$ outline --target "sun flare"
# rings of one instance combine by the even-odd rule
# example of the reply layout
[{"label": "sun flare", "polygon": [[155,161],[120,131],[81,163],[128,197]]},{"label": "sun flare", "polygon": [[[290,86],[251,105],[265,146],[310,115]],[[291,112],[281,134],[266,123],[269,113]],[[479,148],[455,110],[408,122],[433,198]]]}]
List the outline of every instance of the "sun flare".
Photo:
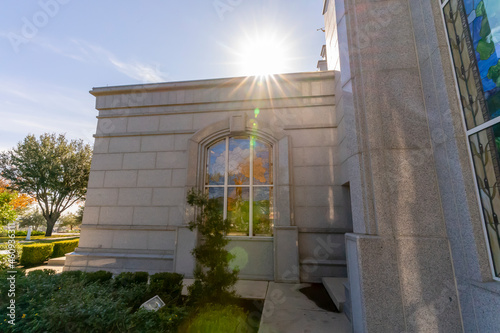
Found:
[{"label": "sun flare", "polygon": [[241,43],[240,51],[238,53],[240,59],[238,63],[241,67],[240,69],[243,73],[243,75],[254,76],[267,76],[273,74],[277,74],[285,72],[287,68],[289,56],[289,51],[284,42],[284,40],[279,40],[271,35],[257,35],[256,37],[247,39]]}]

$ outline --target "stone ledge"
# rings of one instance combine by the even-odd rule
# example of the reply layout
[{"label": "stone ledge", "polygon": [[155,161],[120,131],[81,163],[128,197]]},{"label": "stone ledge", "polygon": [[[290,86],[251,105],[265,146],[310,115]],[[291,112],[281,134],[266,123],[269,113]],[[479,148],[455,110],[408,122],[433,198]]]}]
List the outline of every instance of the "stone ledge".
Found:
[{"label": "stone ledge", "polygon": [[96,138],[105,138],[118,137],[149,136],[174,135],[185,134],[193,134],[197,131],[193,130],[178,130],[176,131],[165,131],[143,132],[132,132],[110,133],[104,133],[94,134],[93,137]]},{"label": "stone ledge", "polygon": [[67,259],[68,258],[81,256],[82,257],[103,257],[107,258],[111,257],[114,258],[118,257],[119,258],[134,259],[138,258],[143,259],[157,259],[162,260],[164,259],[173,260],[174,256],[173,254],[151,254],[129,253],[124,253],[102,252],[103,253],[95,252],[73,252],[66,254]]},{"label": "stone ledge", "polygon": [[[150,225],[135,225],[101,224],[82,224],[80,229],[89,229],[112,230],[127,230],[160,231],[176,231],[178,226],[172,226]],[[156,205],[152,207],[157,207]]]},{"label": "stone ledge", "polygon": [[347,261],[345,260],[316,260],[315,258],[313,262],[306,260],[308,259],[303,259],[299,261],[301,265],[320,265],[329,266],[327,265],[336,266],[345,266],[347,265]]}]

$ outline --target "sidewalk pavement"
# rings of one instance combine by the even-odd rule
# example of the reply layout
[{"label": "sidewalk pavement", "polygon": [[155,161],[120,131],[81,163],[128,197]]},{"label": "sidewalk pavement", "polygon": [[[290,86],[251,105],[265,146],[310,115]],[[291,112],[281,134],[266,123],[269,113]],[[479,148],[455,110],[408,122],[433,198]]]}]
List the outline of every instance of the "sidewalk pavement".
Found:
[{"label": "sidewalk pavement", "polygon": [[290,284],[270,282],[262,314],[259,333],[319,333],[323,332],[336,333],[348,333],[352,332],[351,325],[344,313],[333,312],[329,306],[325,306],[327,300],[331,302],[328,293],[324,290],[314,291],[314,296],[309,293],[314,286],[310,284]]}]

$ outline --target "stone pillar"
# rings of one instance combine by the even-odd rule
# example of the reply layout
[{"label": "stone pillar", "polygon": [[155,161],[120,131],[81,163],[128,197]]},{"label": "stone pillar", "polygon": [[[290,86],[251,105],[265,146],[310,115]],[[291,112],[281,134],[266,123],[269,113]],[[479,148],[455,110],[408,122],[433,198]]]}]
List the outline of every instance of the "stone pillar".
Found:
[{"label": "stone pillar", "polygon": [[463,330],[451,256],[443,214],[425,102],[419,68],[414,29],[408,0],[373,1],[363,0],[343,0],[329,3],[328,11],[335,11],[324,16],[336,20],[341,78],[337,85],[337,112],[345,118],[339,125],[347,138],[339,146],[340,175],[356,186],[351,187],[354,212],[353,217],[354,233],[346,235],[348,267],[354,332],[458,332]]}]

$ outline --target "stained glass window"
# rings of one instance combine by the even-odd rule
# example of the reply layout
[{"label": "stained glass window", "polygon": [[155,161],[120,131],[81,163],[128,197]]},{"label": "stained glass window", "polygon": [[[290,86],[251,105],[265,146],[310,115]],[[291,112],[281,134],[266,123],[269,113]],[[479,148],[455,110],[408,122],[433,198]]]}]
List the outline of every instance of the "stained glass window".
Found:
[{"label": "stained glass window", "polygon": [[500,210],[500,149],[500,112],[500,0],[443,0],[443,13],[448,34],[452,57],[469,139],[483,215],[484,221],[495,278],[500,279],[500,242],[499,223],[497,214]]},{"label": "stained glass window", "polygon": [[247,136],[245,137],[229,137],[215,143],[209,147],[208,151],[205,186],[211,200],[216,200],[223,214],[231,223],[231,230],[228,236],[273,236],[274,217],[273,208],[273,153],[271,145],[253,137]]}]

